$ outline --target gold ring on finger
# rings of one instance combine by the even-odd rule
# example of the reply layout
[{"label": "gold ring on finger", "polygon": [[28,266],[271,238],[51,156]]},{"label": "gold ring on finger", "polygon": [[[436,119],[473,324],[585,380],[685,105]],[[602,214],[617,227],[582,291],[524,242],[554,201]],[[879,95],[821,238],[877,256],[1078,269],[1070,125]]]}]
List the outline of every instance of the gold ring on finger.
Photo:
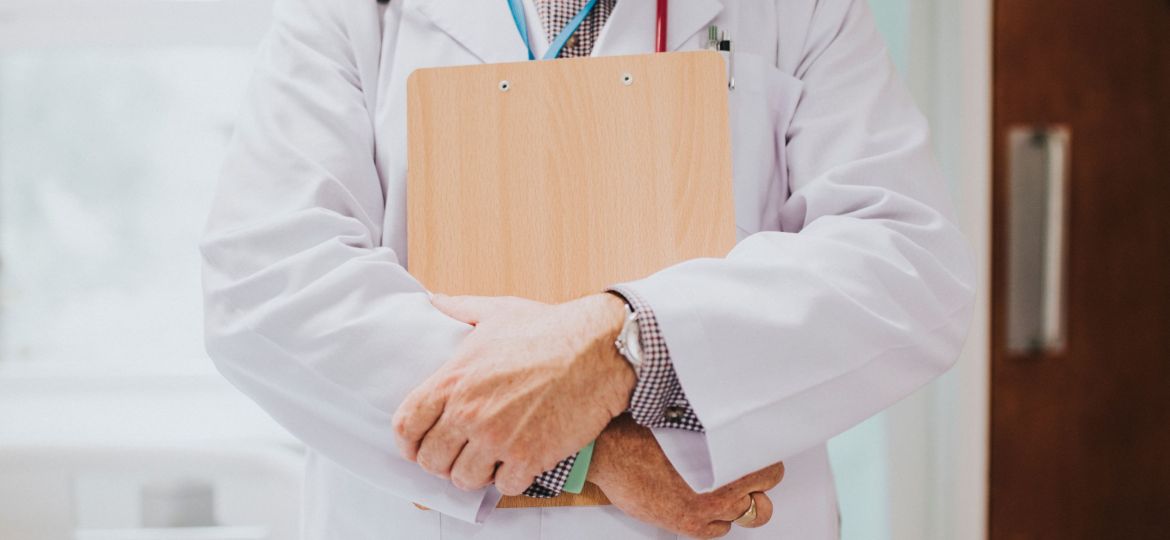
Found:
[{"label": "gold ring on finger", "polygon": [[750,504],[745,512],[733,521],[736,525],[743,526],[745,527],[754,523],[757,517],[757,509],[754,497],[750,493],[749,495]]}]

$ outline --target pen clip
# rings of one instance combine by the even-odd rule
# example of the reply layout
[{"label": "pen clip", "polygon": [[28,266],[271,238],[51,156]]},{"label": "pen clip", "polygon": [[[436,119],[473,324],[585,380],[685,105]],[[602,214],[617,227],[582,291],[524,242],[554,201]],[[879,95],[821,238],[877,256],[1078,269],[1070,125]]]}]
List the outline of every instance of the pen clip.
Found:
[{"label": "pen clip", "polygon": [[721,31],[715,24],[708,27],[708,38],[707,49],[719,52],[724,55],[727,67],[727,72],[728,86],[729,90],[735,90],[735,84],[734,54],[732,42],[725,31]]}]

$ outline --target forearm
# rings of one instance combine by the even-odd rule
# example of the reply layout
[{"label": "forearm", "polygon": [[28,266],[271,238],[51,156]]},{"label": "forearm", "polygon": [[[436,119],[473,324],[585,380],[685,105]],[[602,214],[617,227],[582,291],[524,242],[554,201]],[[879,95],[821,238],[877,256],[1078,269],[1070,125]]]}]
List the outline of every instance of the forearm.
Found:
[{"label": "forearm", "polygon": [[634,449],[652,439],[649,429],[639,425],[628,415],[621,415],[614,419],[598,437],[595,442],[592,462],[587,479],[605,490],[606,486],[613,486],[619,483],[625,484],[627,479],[620,474],[620,465],[624,459],[638,455]]},{"label": "forearm", "polygon": [[759,500],[763,510],[757,521],[740,524],[747,527],[761,526],[770,519],[772,504],[765,493],[779,483],[785,474],[783,464],[774,464],[747,475],[711,493],[697,493],[686,484],[659,447],[649,429],[636,423],[629,415],[622,415],[611,422],[598,438],[595,447],[595,467],[590,470],[589,480],[598,485],[618,508],[635,519],[689,536],[712,537],[725,535],[731,522],[742,516],[751,499]]}]

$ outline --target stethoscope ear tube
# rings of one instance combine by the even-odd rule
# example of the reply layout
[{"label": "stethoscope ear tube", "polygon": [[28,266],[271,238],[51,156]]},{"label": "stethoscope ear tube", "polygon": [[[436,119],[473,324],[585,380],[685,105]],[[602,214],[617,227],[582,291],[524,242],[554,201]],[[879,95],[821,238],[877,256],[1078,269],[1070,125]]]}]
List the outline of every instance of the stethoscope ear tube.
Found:
[{"label": "stethoscope ear tube", "polygon": [[667,48],[668,20],[668,0],[657,0],[656,29],[656,41],[655,52],[666,52]]}]

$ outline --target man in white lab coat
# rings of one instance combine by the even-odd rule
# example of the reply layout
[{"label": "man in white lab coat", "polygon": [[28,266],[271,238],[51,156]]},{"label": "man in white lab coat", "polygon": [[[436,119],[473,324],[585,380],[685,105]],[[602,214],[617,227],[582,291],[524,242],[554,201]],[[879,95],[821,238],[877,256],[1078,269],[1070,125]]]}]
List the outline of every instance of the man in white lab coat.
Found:
[{"label": "man in white lab coat", "polygon": [[[926,123],[897,78],[864,0],[676,0],[670,3],[668,50],[703,49],[712,24],[734,39],[736,89],[730,94],[738,245],[726,258],[691,260],[567,305],[548,306],[512,299],[431,297],[407,271],[405,217],[405,80],[419,67],[527,60],[529,54],[505,0],[276,0],[276,21],[260,53],[259,66],[231,146],[203,245],[208,349],[222,373],[307,445],[305,537],[313,539],[464,538],[673,538],[677,534],[739,538],[828,539],[838,536],[836,502],[825,442],[946,371],[956,357],[972,311],[973,269],[929,148]],[[609,0],[581,44],[597,55],[637,54],[654,50],[655,1]],[[501,492],[547,495],[556,490],[579,442],[598,438],[589,480],[600,483],[616,504],[607,506],[493,510]],[[547,47],[554,7],[526,0],[529,40],[538,57]],[[636,365],[609,343],[631,324],[646,356]],[[491,399],[475,382],[502,371],[504,394]],[[462,421],[444,420],[446,407],[463,412]],[[500,425],[520,426],[501,435]]]}]

